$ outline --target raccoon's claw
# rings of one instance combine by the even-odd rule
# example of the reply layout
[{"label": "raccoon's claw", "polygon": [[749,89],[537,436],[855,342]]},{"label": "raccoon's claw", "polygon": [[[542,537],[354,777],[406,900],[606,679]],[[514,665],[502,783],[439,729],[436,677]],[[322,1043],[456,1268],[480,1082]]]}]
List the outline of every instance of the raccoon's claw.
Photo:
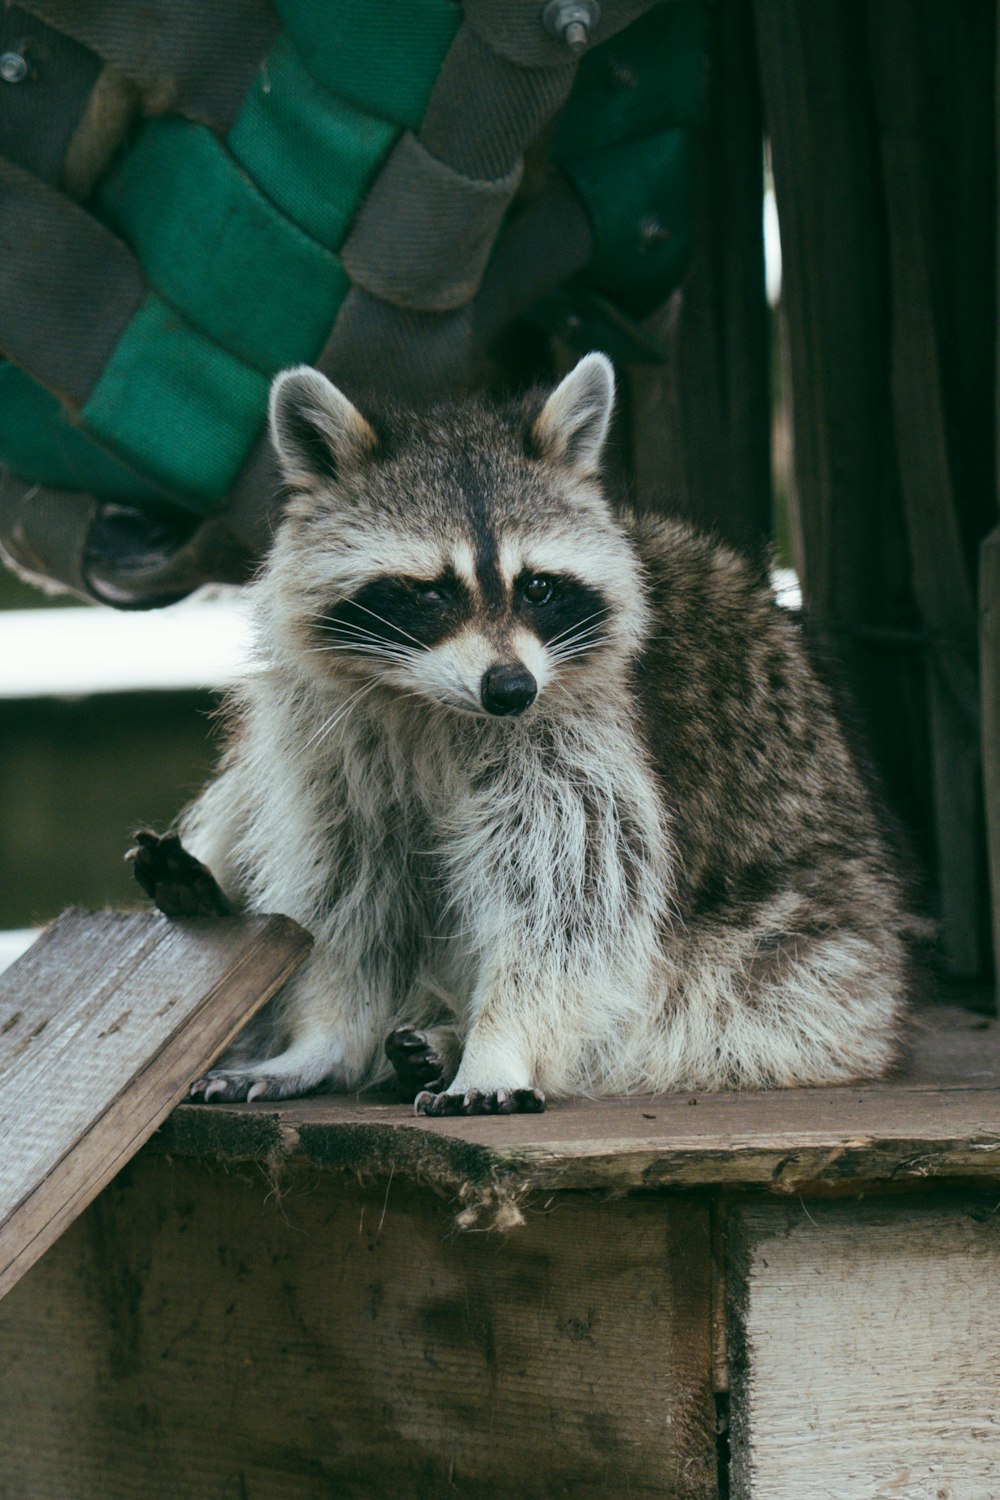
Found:
[{"label": "raccoon's claw", "polygon": [[276,1098],[281,1096],[281,1090],[274,1079],[250,1073],[217,1073],[213,1071],[192,1083],[188,1092],[188,1098],[206,1103],[213,1099],[223,1102],[244,1102],[251,1103],[260,1098]]},{"label": "raccoon's claw", "polygon": [[444,1082],[445,1062],[441,1054],[424,1033],[410,1025],[403,1025],[394,1029],[386,1039],[385,1052],[395,1071],[398,1094],[402,1102],[412,1101],[419,1092],[440,1088]]},{"label": "raccoon's claw", "polygon": [[141,887],[164,915],[173,918],[230,915],[231,908],[216,880],[206,866],[185,850],[176,834],[158,835],[148,830],[139,830],[133,835],[136,844],[124,857],[132,864],[135,877]]},{"label": "raccoon's claw", "polygon": [[464,1093],[433,1093],[427,1090],[418,1093],[414,1101],[414,1113],[435,1117],[460,1115],[488,1115],[544,1112],[546,1099],[540,1089],[525,1089],[486,1091],[471,1089]]}]

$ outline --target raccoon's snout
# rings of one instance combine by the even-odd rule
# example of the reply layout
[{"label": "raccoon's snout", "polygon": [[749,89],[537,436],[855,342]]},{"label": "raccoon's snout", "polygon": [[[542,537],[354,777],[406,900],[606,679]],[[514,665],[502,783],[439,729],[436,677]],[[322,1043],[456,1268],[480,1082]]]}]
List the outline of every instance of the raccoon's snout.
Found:
[{"label": "raccoon's snout", "polygon": [[532,674],[520,663],[492,667],[484,673],[481,681],[480,694],[483,706],[490,713],[497,716],[510,716],[519,714],[528,708],[537,695],[537,683]]}]

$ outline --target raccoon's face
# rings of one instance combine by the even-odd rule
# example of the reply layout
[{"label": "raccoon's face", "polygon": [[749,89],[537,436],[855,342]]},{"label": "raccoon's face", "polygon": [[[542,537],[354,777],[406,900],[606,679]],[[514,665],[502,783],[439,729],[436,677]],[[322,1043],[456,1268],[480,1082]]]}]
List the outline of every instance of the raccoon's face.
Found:
[{"label": "raccoon's face", "polygon": [[534,414],[467,403],[419,417],[397,412],[374,428],[340,392],[314,370],[293,370],[277,379],[272,396],[272,437],[293,498],[271,562],[272,588],[281,596],[297,650],[307,652],[312,675],[374,682],[464,713],[501,718],[521,716],[547,695],[577,692],[622,664],[639,646],[645,627],[644,591],[638,563],[596,480],[613,402],[613,374],[603,355],[586,357]]}]

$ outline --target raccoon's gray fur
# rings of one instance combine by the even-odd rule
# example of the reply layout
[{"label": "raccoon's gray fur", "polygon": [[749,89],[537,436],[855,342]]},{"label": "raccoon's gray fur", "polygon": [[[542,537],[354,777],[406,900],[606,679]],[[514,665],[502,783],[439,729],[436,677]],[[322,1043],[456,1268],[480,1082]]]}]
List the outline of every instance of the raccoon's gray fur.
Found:
[{"label": "raccoon's gray fur", "polygon": [[181,834],[237,906],[292,915],[316,936],[313,957],[219,1067],[194,1087],[208,1098],[283,1097],[316,1087],[353,1088],[386,1078],[385,1034],[404,1022],[429,1029],[441,1049],[454,1037],[455,1077],[418,1099],[418,1107],[493,1111],[537,1106],[540,1096],[813,1084],[878,1076],[892,1063],[904,1003],[906,919],[900,884],[826,693],[809,668],[796,627],[749,566],[726,548],[662,517],[614,513],[598,472],[613,401],[613,373],[602,355],[588,355],[547,400],[501,408],[471,403],[424,414],[362,414],[320,374],[302,367],[278,378],[272,394],[271,430],[290,496],[268,563],[253,589],[262,664],[235,696],[233,737],[220,774],[186,817]]}]

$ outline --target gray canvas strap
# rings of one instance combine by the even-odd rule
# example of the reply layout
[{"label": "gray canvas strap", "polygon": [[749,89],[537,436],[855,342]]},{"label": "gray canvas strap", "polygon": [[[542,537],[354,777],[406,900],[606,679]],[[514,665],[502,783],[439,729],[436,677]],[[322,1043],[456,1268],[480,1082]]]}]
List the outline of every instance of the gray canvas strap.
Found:
[{"label": "gray canvas strap", "polygon": [[144,5],[132,0],[25,0],[24,7],[42,20],[93,51],[140,87],[146,113],[176,112],[219,130],[230,125],[279,31],[279,18],[267,0],[169,0],[168,4]]},{"label": "gray canvas strap", "polygon": [[57,192],[25,170],[0,157],[0,352],[72,407],[84,405],[118,341],[148,290],[139,266],[124,244],[69,198]]},{"label": "gray canvas strap", "polygon": [[460,26],[442,66],[418,135],[421,143],[430,154],[462,174],[478,179],[499,179],[511,172],[546,124],[564,104],[576,73],[573,56],[563,47],[558,66],[524,69],[487,46],[471,26]]},{"label": "gray canvas strap", "polygon": [[403,134],[365,200],[340,255],[354,284],[394,305],[416,311],[445,311],[463,306],[474,296],[503,216],[514,195],[521,175],[520,162],[497,181],[469,179],[429,154],[413,135]]},{"label": "gray canvas strap", "polygon": [[91,597],[83,574],[83,559],[88,535],[99,510],[99,501],[84,493],[54,490],[24,481],[3,471],[0,475],[0,552],[9,566],[32,582],[44,586],[55,582],[81,596]]}]

